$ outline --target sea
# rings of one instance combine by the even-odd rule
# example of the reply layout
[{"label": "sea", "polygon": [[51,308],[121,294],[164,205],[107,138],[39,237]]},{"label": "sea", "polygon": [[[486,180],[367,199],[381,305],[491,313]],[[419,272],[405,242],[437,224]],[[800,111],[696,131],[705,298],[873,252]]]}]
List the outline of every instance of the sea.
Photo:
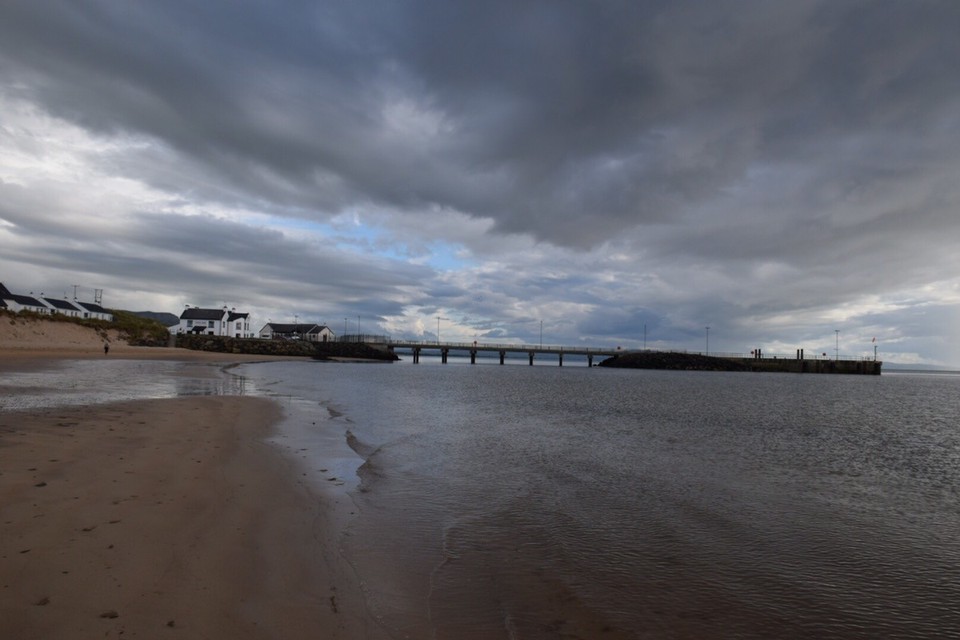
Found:
[{"label": "sea", "polygon": [[[271,396],[286,409],[276,440],[298,458],[315,483],[337,485],[350,502],[338,550],[353,569],[381,637],[451,639],[586,638],[960,638],[960,374],[887,372],[880,376],[652,371],[485,361],[475,365],[453,357],[447,365],[426,357],[387,364],[284,361],[240,365],[217,376],[184,377],[175,363],[150,363],[169,370],[168,380],[140,361],[81,361],[69,366],[111,369],[124,400],[141,385],[150,397],[212,393]],[[48,379],[5,379],[0,387],[22,384],[21,404],[49,402]],[[76,380],[76,370],[33,373]]]}]

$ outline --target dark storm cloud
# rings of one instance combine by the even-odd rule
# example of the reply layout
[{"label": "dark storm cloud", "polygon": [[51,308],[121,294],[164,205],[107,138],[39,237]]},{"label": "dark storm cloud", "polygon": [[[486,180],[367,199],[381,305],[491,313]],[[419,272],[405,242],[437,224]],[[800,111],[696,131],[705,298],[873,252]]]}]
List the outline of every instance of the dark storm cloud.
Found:
[{"label": "dark storm cloud", "polygon": [[[851,182],[875,177],[870,159],[854,156],[841,168],[833,160],[858,136],[922,135],[934,150],[947,152],[957,129],[938,139],[933,133],[953,124],[958,92],[958,8],[948,3],[854,2],[756,3],[558,2],[444,2],[425,0],[393,3],[206,3],[20,2],[5,5],[0,35],[3,70],[51,111],[89,127],[156,137],[211,177],[209,184],[228,181],[234,194],[306,208],[326,216],[361,202],[405,210],[433,203],[496,220],[497,228],[578,247],[596,243],[643,222],[669,220],[743,183],[751,169],[781,162],[847,173]],[[398,104],[413,109],[413,117],[437,118],[438,131],[390,131],[383,112]],[[914,171],[919,167],[894,167],[892,178]]]},{"label": "dark storm cloud", "polygon": [[[351,312],[375,300],[377,313],[398,313],[420,283],[432,274],[427,268],[377,258],[361,256],[292,239],[279,232],[206,216],[180,216],[143,213],[129,220],[109,222],[93,227],[58,220],[56,213],[45,218],[34,215],[16,215],[0,206],[0,218],[10,223],[17,245],[5,247],[3,258],[67,272],[92,274],[147,291],[175,291],[190,298],[247,300],[249,304],[293,299],[304,308],[320,306],[334,311],[350,291]],[[49,234],[49,224],[57,224],[54,235]]]}]

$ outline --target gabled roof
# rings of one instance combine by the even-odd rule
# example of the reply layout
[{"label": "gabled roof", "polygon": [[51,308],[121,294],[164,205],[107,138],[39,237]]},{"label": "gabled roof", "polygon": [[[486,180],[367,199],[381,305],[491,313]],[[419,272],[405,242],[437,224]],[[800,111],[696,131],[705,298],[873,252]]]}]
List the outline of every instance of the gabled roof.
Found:
[{"label": "gabled roof", "polygon": [[244,318],[248,318],[250,313],[243,313],[231,312],[228,318],[228,322],[232,322],[239,319]]},{"label": "gabled roof", "polygon": [[101,306],[97,304],[93,303],[78,302],[76,304],[90,312],[97,313],[109,314],[110,312],[105,309]]},{"label": "gabled roof", "polygon": [[12,300],[23,306],[31,306],[43,308],[47,307],[38,300],[30,296],[11,294],[6,299]]},{"label": "gabled roof", "polygon": [[292,324],[268,323],[266,326],[270,328],[274,333],[285,334],[307,334],[318,333],[327,327],[315,323],[309,324]]},{"label": "gabled roof", "polygon": [[78,308],[66,300],[55,299],[47,298],[42,299],[52,306],[58,309],[62,310],[75,312],[80,310]]},{"label": "gabled roof", "polygon": [[0,284],[0,299],[7,298],[9,298],[12,294],[1,282]]},{"label": "gabled roof", "polygon": [[196,307],[184,309],[184,312],[180,315],[180,319],[197,320],[221,320],[226,312],[222,309],[204,309]]}]

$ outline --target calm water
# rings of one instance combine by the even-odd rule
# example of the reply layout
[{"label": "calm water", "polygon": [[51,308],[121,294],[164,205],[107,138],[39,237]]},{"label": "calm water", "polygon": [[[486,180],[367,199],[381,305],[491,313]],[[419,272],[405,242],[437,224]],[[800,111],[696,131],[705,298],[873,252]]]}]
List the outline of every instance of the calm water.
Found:
[{"label": "calm water", "polygon": [[261,392],[297,400],[297,423],[348,439],[362,465],[351,492],[359,513],[349,524],[342,547],[364,585],[370,608],[391,637],[484,638],[634,637],[638,638],[759,637],[908,638],[960,637],[960,376],[888,374],[880,377],[633,371],[603,369],[450,364],[337,365],[317,363],[267,363],[242,367],[248,383]]},{"label": "calm water", "polygon": [[76,362],[57,370],[0,376],[0,408],[13,409],[194,394],[267,395],[278,399],[289,413],[279,438],[300,457],[319,483],[343,483],[353,502],[340,549],[356,570],[370,609],[389,638],[487,639],[544,638],[960,638],[960,376],[887,374],[877,377],[605,370],[585,367],[411,364],[361,365],[302,362],[249,364],[222,376],[216,367],[172,363],[98,360]]}]

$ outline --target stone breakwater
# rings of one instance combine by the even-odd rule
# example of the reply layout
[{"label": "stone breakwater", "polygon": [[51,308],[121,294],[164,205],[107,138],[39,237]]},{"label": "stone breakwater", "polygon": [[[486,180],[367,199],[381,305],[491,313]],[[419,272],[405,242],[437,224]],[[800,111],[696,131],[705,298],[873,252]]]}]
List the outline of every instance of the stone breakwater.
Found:
[{"label": "stone breakwater", "polygon": [[668,370],[767,372],[880,375],[883,362],[864,360],[819,360],[776,358],[728,358],[682,353],[645,351],[629,353],[603,360],[599,365],[607,367]]},{"label": "stone breakwater", "polygon": [[385,349],[379,349],[366,343],[341,343],[337,342],[315,343],[307,341],[250,339],[203,335],[177,335],[175,346],[188,349],[223,353],[307,357],[322,360],[353,359],[391,361],[400,359]]}]

